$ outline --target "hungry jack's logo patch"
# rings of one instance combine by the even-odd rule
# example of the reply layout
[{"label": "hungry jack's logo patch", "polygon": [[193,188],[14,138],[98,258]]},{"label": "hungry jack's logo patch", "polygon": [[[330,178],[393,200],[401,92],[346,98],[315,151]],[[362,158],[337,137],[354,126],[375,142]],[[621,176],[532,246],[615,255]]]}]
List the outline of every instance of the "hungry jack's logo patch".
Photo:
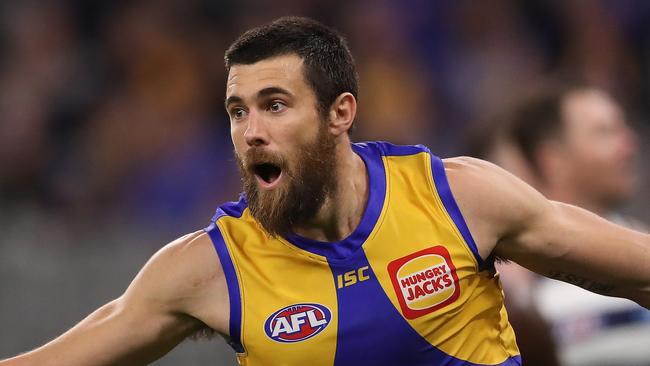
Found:
[{"label": "hungry jack's logo patch", "polygon": [[388,271],[404,316],[408,319],[414,319],[437,310],[454,302],[460,295],[460,287],[456,271],[448,251],[444,246],[434,246],[395,260],[388,264]]}]

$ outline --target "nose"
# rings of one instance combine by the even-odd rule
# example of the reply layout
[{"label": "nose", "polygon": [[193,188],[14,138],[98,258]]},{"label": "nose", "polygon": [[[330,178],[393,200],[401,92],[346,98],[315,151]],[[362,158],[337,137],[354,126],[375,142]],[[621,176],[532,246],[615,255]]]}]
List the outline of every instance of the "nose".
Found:
[{"label": "nose", "polygon": [[246,142],[249,146],[259,146],[268,145],[269,142],[267,133],[264,122],[256,111],[250,111],[249,113],[246,130],[245,129],[244,135]]}]

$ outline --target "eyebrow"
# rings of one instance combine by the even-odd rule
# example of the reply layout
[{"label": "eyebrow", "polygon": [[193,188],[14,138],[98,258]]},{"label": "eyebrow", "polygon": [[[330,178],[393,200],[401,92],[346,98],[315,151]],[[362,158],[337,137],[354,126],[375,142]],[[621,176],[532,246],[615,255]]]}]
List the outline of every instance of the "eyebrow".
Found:
[{"label": "eyebrow", "polygon": [[243,99],[241,97],[237,96],[229,96],[225,101],[225,105],[226,109],[231,104],[238,103],[242,103],[243,101]]},{"label": "eyebrow", "polygon": [[285,95],[289,97],[293,97],[293,94],[287,90],[283,88],[279,87],[268,87],[261,90],[257,93],[257,97],[260,98],[275,94],[281,94]]},{"label": "eyebrow", "polygon": [[[278,94],[282,94],[292,98],[294,96],[291,92],[283,88],[279,87],[267,87],[257,92],[257,98],[262,98],[266,97],[270,95]],[[242,103],[244,99],[236,95],[232,95],[225,100],[225,104],[226,108],[231,104],[236,103]]]}]

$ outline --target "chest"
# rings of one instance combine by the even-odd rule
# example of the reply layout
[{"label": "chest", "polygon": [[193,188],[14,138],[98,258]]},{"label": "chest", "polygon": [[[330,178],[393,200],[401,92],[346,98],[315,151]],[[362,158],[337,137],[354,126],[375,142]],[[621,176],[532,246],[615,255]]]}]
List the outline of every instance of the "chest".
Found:
[{"label": "chest", "polygon": [[242,294],[241,337],[246,353],[246,360],[252,364],[274,364],[269,355],[282,355],[280,364],[367,364],[371,359],[376,366],[402,364],[409,359],[411,364],[441,356],[429,340],[438,338],[443,343],[455,329],[449,322],[462,318],[460,310],[469,299],[460,296],[475,284],[476,264],[451,227],[442,229],[431,223],[417,230],[411,226],[386,224],[351,255],[342,259],[320,257],[293,247],[290,243],[277,242],[255,248],[251,245],[246,254],[248,260],[237,263]]}]

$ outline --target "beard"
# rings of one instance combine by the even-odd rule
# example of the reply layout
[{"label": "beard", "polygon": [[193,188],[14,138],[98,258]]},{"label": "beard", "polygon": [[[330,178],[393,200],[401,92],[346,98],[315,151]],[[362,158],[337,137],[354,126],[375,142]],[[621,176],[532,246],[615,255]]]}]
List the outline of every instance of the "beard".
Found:
[{"label": "beard", "polygon": [[[280,154],[269,152],[260,147],[254,146],[247,151],[244,160],[236,154],[238,164],[242,177],[243,187],[251,214],[264,230],[272,236],[281,236],[291,233],[294,227],[314,217],[330,195],[335,192],[337,180],[336,175],[335,144],[334,137],[328,134],[325,124],[321,122],[318,133],[313,142],[297,146],[296,164],[290,165],[288,160]],[[280,168],[283,182],[271,190],[260,189],[254,170],[254,165],[262,162],[269,163]]]}]

